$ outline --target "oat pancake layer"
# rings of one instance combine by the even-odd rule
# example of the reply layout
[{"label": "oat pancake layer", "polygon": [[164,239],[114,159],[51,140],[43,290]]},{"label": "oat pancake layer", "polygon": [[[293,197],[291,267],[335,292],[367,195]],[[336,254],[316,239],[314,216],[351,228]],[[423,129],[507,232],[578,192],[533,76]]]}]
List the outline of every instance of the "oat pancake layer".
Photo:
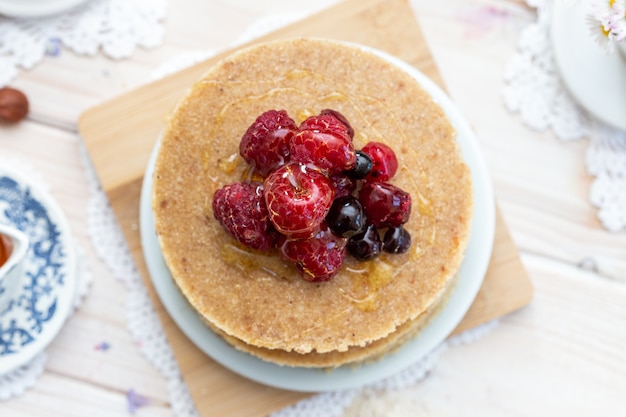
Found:
[{"label": "oat pancake layer", "polygon": [[[460,264],[469,235],[472,207],[471,176],[458,151],[454,131],[444,113],[410,76],[378,56],[352,46],[324,40],[298,39],[268,43],[245,49],[221,61],[192,86],[171,117],[164,132],[156,161],[153,182],[153,208],[159,242],[170,272],[185,297],[210,326],[230,340],[264,350],[300,354],[331,354],[365,347],[414,322],[442,298]],[[386,143],[398,154],[399,170],[391,182],[411,194],[413,203],[411,218],[405,227],[411,234],[413,243],[407,254],[382,256],[371,262],[358,262],[348,256],[340,273],[327,283],[310,283],[301,279],[296,270],[281,261],[276,252],[260,253],[239,247],[213,217],[211,203],[215,190],[247,177],[246,164],[238,154],[240,138],[257,116],[270,109],[285,109],[297,123],[327,107],[342,112],[355,129],[354,145],[358,150],[371,140]]]}]

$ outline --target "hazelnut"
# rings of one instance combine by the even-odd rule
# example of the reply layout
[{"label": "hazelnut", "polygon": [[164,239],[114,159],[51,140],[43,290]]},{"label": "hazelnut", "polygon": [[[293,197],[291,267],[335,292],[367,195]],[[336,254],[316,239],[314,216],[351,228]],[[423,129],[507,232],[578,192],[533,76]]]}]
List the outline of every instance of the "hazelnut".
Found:
[{"label": "hazelnut", "polygon": [[28,100],[25,94],[18,90],[8,87],[0,88],[0,122],[14,123],[20,121],[27,115],[29,108]]}]

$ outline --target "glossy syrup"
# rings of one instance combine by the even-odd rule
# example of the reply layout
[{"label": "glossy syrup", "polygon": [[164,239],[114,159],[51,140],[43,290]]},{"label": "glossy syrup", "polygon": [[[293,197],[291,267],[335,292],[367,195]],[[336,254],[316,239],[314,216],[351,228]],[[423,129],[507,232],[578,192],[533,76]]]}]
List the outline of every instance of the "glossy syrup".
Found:
[{"label": "glossy syrup", "polygon": [[[415,242],[407,254],[388,256],[384,254],[374,260],[362,262],[352,262],[344,264],[341,274],[348,279],[342,279],[337,289],[347,301],[362,311],[368,312],[377,310],[379,294],[406,266],[420,258],[424,248],[434,241],[434,236],[420,236],[427,239],[422,240],[422,248]],[[222,258],[225,263],[239,269],[248,277],[254,276],[269,279],[282,279],[293,280],[298,279],[294,268],[285,262],[268,258],[278,257],[277,252],[261,253],[236,244],[223,244],[220,249]],[[218,161],[218,169],[226,175],[238,175],[242,181],[262,181],[251,167],[245,167],[240,175],[242,159],[235,153],[226,158]],[[214,128],[218,130],[231,107],[263,100],[282,92],[283,88],[275,87],[263,94],[249,97],[225,104],[218,115]],[[418,228],[424,222],[430,222],[434,215],[432,207],[427,198],[420,194],[415,197],[414,213],[418,216]],[[328,101],[329,103],[344,102],[350,105],[354,105],[346,94],[336,91],[317,99],[321,102]],[[289,80],[300,78],[319,78],[324,76],[305,70],[293,70],[284,75],[284,79]],[[356,131],[355,140],[364,143],[374,140],[383,140],[374,126],[369,126],[370,132],[374,137],[370,137],[362,131]],[[301,108],[291,115],[298,124],[316,113],[312,108]],[[422,172],[416,172],[415,168],[401,166],[404,175],[420,177],[418,181],[423,184],[425,179]],[[206,164],[212,159],[209,157],[205,159],[205,167],[209,173],[214,164]],[[280,85],[279,81],[273,85]],[[404,138],[407,143],[409,138]]]}]

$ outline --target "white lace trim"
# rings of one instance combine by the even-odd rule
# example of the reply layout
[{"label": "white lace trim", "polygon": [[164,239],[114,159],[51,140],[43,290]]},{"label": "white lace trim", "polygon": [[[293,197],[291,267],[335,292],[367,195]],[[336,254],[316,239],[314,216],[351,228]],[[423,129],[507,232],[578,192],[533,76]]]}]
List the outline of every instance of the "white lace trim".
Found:
[{"label": "white lace trim", "polygon": [[596,177],[591,187],[589,197],[592,204],[598,208],[598,217],[605,228],[613,232],[622,231],[626,226],[626,133],[597,121],[582,108],[571,96],[564,87],[558,73],[550,40],[550,26],[552,19],[552,0],[526,0],[529,5],[537,9],[537,21],[524,29],[520,36],[516,53],[510,61],[505,73],[505,86],[502,93],[505,106],[510,112],[518,113],[522,122],[530,128],[539,131],[551,129],[560,140],[567,141],[588,138],[590,143],[586,156],[586,162],[588,173]]},{"label": "white lace trim", "polygon": [[[47,355],[45,350],[38,354],[28,363],[19,367],[16,369],[0,376],[0,401],[5,400],[21,395],[28,389],[34,386],[40,375],[43,373],[47,359]],[[81,248],[76,245],[77,255],[77,286],[70,315],[73,314],[83,301],[89,290],[92,280],[92,274],[86,252]],[[30,183],[37,188],[49,192],[50,188],[47,183],[43,180],[43,176],[28,164],[16,158],[2,159],[2,165],[21,172],[28,178]]]},{"label": "white lace trim", "polygon": [[28,389],[34,386],[39,377],[43,372],[47,359],[47,355],[45,351],[42,351],[30,362],[6,374],[0,376],[0,400],[7,400],[13,397],[19,396],[25,392]]},{"label": "white lace trim", "polygon": [[62,47],[81,55],[96,55],[99,51],[111,58],[118,59],[130,57],[137,47],[150,48],[157,46],[162,42],[164,31],[160,22],[165,18],[167,0],[92,0],[62,14],[38,18],[11,19],[0,16],[0,87],[6,85],[17,76],[19,69],[31,69],[47,55],[57,55]]}]

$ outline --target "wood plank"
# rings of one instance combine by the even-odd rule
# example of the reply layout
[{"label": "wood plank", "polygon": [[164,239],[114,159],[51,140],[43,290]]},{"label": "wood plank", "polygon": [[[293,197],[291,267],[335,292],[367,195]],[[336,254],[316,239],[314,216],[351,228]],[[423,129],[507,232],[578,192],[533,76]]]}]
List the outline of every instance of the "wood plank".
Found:
[{"label": "wood plank", "polygon": [[[263,415],[290,404],[307,395],[265,387],[235,375],[218,365],[187,340],[163,308],[151,285],[142,255],[137,225],[138,201],[142,177],[150,153],[166,117],[187,88],[205,72],[222,54],[150,85],[140,88],[87,111],[81,118],[79,127],[103,186],[110,200],[169,339],[184,377],[201,415]],[[260,40],[265,40],[301,36],[321,36],[366,44],[389,52],[411,63],[441,85],[441,79],[408,3],[402,0],[349,0],[304,21],[271,34]],[[496,243],[489,270],[479,297],[457,331],[469,328],[519,308],[529,301],[532,289],[504,223],[498,211]]]}]

